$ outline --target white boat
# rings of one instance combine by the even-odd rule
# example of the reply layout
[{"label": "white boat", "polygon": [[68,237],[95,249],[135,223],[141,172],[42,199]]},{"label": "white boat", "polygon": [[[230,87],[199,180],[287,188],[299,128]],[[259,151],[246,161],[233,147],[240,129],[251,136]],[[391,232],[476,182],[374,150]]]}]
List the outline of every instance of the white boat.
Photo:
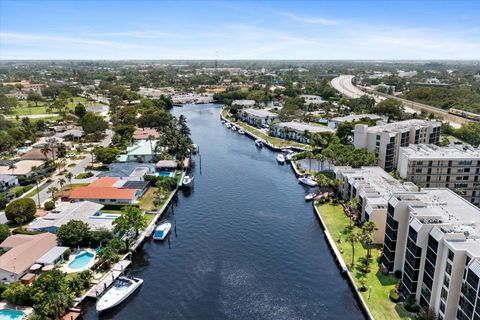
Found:
[{"label": "white boat", "polygon": [[292,162],[293,153],[288,153],[285,157],[286,161],[290,162],[291,160]]},{"label": "white boat", "polygon": [[308,186],[314,187],[318,185],[317,182],[310,177],[308,176],[304,176],[299,178],[298,177],[299,182]]},{"label": "white boat", "polygon": [[191,145],[192,153],[196,154],[197,153],[198,153],[199,148],[198,145],[194,144]]},{"label": "white boat", "polygon": [[281,164],[285,163],[285,158],[283,154],[278,154],[276,157],[277,162],[281,163]]},{"label": "white boat", "polygon": [[234,125],[232,125],[231,130],[236,131],[237,129],[238,128]]},{"label": "white boat", "polygon": [[231,123],[227,122],[226,121],[225,125],[227,128],[231,128]]},{"label": "white boat", "polygon": [[257,147],[262,148],[263,146],[263,141],[261,139],[257,139],[256,141],[255,139],[255,143]]},{"label": "white boat", "polygon": [[136,289],[140,287],[143,282],[143,280],[139,278],[135,278],[119,277],[113,284],[99,299],[96,304],[96,311],[99,312],[112,308],[118,305],[130,296]]},{"label": "white boat", "polygon": [[314,200],[314,198],[318,195],[315,193],[310,193],[305,196],[305,201],[310,201]]},{"label": "white boat", "polygon": [[182,182],[182,186],[186,187],[190,187],[193,186],[193,179],[194,181],[193,177],[189,176],[190,175],[185,175],[183,178]]},{"label": "white boat", "polygon": [[243,135],[244,133],[245,135],[245,130],[241,128],[238,130],[238,133]]},{"label": "white boat", "polygon": [[164,240],[165,238],[168,234],[171,228],[171,223],[167,222],[165,222],[156,227],[153,235],[153,239],[156,240]]}]

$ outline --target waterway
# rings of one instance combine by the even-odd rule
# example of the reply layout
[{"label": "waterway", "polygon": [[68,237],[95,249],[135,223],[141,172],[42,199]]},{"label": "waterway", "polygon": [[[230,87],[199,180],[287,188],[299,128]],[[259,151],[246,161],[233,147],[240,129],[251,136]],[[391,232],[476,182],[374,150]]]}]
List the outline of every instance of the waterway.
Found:
[{"label": "waterway", "polygon": [[[274,153],[265,148],[258,150],[252,140],[222,126],[219,120],[220,105],[187,105],[172,111],[176,115],[184,114],[187,118],[194,142],[200,146],[201,164],[199,156],[195,157],[196,166],[194,172],[195,184],[192,193],[179,192],[178,202],[165,216],[176,228],[165,242],[147,241],[141,249],[134,254],[131,275],[145,279],[143,286],[123,304],[111,311],[101,315],[101,319],[345,319],[364,319],[345,279],[341,276],[329,250],[321,228],[310,203],[305,203],[304,197],[308,190],[299,185],[290,167],[276,163]],[[85,319],[97,319],[92,303],[87,310]]]}]

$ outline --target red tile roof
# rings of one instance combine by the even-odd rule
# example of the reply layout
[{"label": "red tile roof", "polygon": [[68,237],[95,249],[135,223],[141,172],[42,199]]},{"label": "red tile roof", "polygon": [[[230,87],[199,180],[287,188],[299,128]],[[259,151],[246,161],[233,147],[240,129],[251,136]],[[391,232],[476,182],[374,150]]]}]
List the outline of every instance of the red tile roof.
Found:
[{"label": "red tile roof", "polygon": [[70,199],[109,199],[126,200],[130,200],[134,198],[136,194],[136,190],[132,189],[122,189],[112,186],[118,179],[110,177],[103,177],[93,182],[88,186],[82,187],[78,187],[72,190],[69,196]]}]

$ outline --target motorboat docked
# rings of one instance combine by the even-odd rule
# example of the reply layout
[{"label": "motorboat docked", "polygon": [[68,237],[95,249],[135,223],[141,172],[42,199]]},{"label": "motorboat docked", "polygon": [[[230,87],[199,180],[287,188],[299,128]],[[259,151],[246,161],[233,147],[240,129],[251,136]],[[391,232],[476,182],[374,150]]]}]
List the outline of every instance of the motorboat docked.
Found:
[{"label": "motorboat docked", "polygon": [[192,153],[196,154],[197,152],[198,154],[199,148],[197,144],[196,144],[192,144],[191,147]]},{"label": "motorboat docked", "polygon": [[167,222],[165,222],[156,227],[153,235],[153,239],[156,240],[164,240],[165,238],[168,234],[171,228],[171,223]]},{"label": "motorboat docked", "polygon": [[182,186],[185,187],[192,187],[193,185],[193,179],[194,181],[193,177],[189,176],[190,175],[185,175],[182,180]]},{"label": "motorboat docked", "polygon": [[263,146],[263,141],[261,139],[257,139],[256,141],[255,139],[255,145],[260,148],[264,147]]},{"label": "motorboat docked", "polygon": [[238,128],[234,125],[232,125],[231,129],[234,131],[238,130],[236,129]]},{"label": "motorboat docked", "polygon": [[292,158],[294,154],[294,153],[291,152],[289,153],[285,156],[286,161],[290,162],[291,160],[292,162]]},{"label": "motorboat docked", "polygon": [[238,131],[238,133],[242,135],[245,134],[245,130],[242,128],[241,127]]},{"label": "motorboat docked", "polygon": [[313,200],[318,196],[317,193],[310,193],[305,196],[305,201],[311,201]]},{"label": "motorboat docked", "polygon": [[279,164],[284,164],[285,162],[285,158],[283,154],[278,154],[276,157],[277,162],[281,163]]},{"label": "motorboat docked", "polygon": [[309,176],[305,176],[298,178],[299,182],[308,186],[313,187],[317,186],[318,185],[316,181],[314,180]]},{"label": "motorboat docked", "polygon": [[225,125],[227,128],[231,128],[232,125],[230,124],[232,123],[226,122]]},{"label": "motorboat docked", "polygon": [[126,299],[136,290],[140,287],[143,282],[143,279],[135,278],[119,277],[113,284],[99,299],[96,304],[96,311],[99,312],[112,308],[118,305]]}]

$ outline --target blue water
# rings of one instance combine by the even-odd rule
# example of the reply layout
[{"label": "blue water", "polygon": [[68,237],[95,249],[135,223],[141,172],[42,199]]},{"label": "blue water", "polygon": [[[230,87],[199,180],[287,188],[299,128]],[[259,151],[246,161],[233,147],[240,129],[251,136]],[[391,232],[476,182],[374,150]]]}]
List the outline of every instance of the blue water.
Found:
[{"label": "blue water", "polygon": [[20,147],[16,149],[18,153],[19,152],[27,152],[28,151],[28,147]]},{"label": "blue water", "polygon": [[145,282],[125,303],[99,316],[95,312],[94,302],[86,306],[84,320],[108,319],[123,320],[162,319],[189,320],[334,320],[338,319],[359,320],[364,318],[345,279],[341,275],[326,242],[324,233],[310,203],[305,202],[304,197],[310,189],[299,184],[290,166],[277,164],[274,153],[266,148],[258,149],[253,140],[223,127],[219,120],[220,107],[212,105],[188,106],[172,110],[175,115],[184,114],[187,118],[194,142],[199,145],[200,154],[194,157],[195,167],[192,173],[195,180],[194,189],[179,191],[177,204],[173,204],[162,218],[172,223],[171,234],[163,241],[148,240],[134,254],[130,275],[142,278]]},{"label": "blue water", "polygon": [[24,312],[11,309],[1,309],[0,312],[0,320],[20,320],[24,316]]},{"label": "blue water", "polygon": [[94,254],[89,252],[83,252],[75,257],[75,258],[68,266],[69,268],[74,269],[78,269],[85,268],[88,264],[94,257]]},{"label": "blue water", "polygon": [[171,172],[167,171],[161,171],[163,172],[159,172],[159,175],[163,177],[167,177],[171,176]]}]

